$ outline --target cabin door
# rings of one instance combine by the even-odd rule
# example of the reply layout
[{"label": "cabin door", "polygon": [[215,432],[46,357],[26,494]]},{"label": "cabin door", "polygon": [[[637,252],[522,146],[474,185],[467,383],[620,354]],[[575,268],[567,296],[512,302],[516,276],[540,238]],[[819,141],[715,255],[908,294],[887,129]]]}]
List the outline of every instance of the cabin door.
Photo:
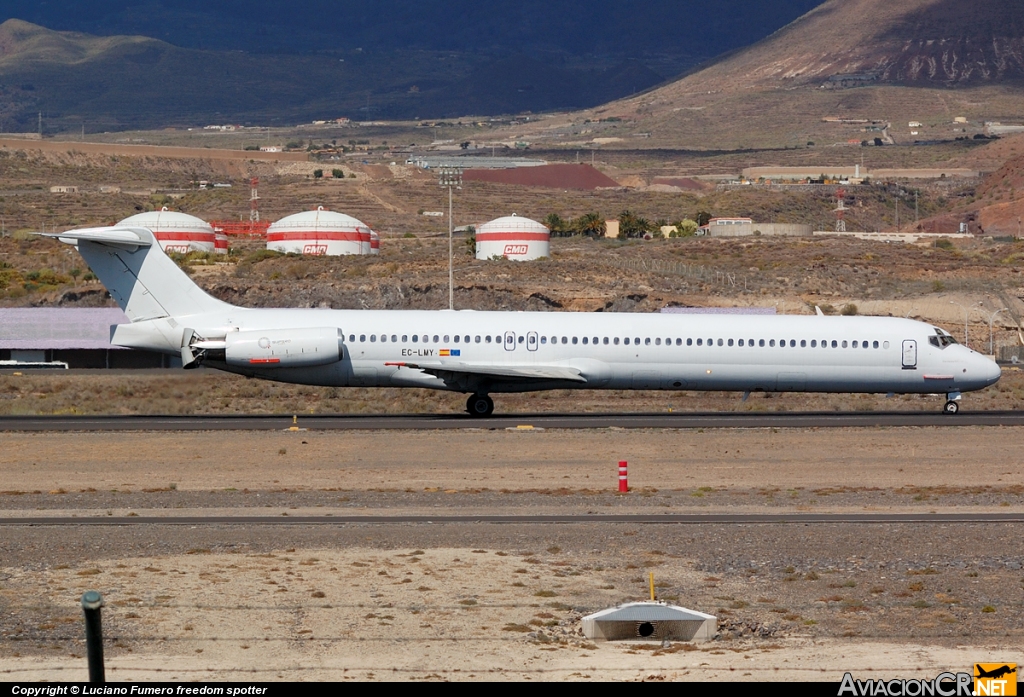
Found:
[{"label": "cabin door", "polygon": [[916,340],[903,340],[902,361],[902,367],[909,370],[916,369],[917,361],[917,344]]}]

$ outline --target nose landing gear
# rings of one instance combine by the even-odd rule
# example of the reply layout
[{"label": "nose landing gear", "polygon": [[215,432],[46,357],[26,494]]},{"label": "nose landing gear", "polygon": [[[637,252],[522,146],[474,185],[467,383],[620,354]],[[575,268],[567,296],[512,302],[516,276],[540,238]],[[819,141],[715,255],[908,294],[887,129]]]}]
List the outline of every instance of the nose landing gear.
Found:
[{"label": "nose landing gear", "polygon": [[959,410],[959,401],[961,398],[960,392],[952,392],[947,394],[947,401],[943,408],[943,413],[951,415],[957,414]]},{"label": "nose landing gear", "polygon": [[473,394],[468,398],[466,408],[467,412],[474,418],[479,418],[488,417],[492,415],[494,408],[493,400],[487,394]]}]

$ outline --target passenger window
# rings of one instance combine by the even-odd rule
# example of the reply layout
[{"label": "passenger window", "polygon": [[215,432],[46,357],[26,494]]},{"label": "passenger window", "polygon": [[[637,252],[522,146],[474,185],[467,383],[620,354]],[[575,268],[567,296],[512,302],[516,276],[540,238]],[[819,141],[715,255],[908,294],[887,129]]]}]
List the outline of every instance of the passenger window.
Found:
[{"label": "passenger window", "polygon": [[589,341],[588,338],[589,337],[583,337],[582,342],[585,345],[587,345]]},{"label": "passenger window", "polygon": [[407,342],[408,340],[408,335],[402,335],[402,342]]},{"label": "passenger window", "polygon": [[832,348],[836,348],[838,347],[838,343],[836,340],[832,340],[831,342],[831,346]]},{"label": "passenger window", "polygon": [[660,346],[662,342],[661,338],[656,338],[655,341],[655,345],[656,345]]},{"label": "passenger window", "polygon": [[540,340],[542,345],[543,344],[546,345],[547,343],[547,337],[545,336],[541,336]]},{"label": "passenger window", "polygon": [[743,339],[739,339],[738,341],[738,345],[739,347],[743,347],[744,345],[744,341]]},{"label": "passenger window", "polygon": [[697,340],[697,346],[702,346],[703,344],[703,339],[699,338]]},{"label": "passenger window", "polygon": [[688,346],[692,346],[693,341],[692,338],[687,338],[686,341],[686,345]]},{"label": "passenger window", "polygon": [[649,337],[645,339],[645,345],[651,345],[651,340]]},{"label": "passenger window", "polygon": [[489,344],[492,342],[492,338],[490,335],[486,335],[485,338],[485,342]]},{"label": "passenger window", "polygon": [[852,348],[858,348],[858,341],[853,341],[852,344]]},{"label": "passenger window", "polygon": [[460,336],[458,335],[454,335],[454,343],[459,343],[460,341]]},{"label": "passenger window", "polygon": [[817,341],[815,340],[811,340],[811,346],[812,348],[816,348],[817,346]]},{"label": "passenger window", "polygon": [[640,338],[636,337],[634,339],[634,343],[635,345],[639,345],[640,343]]},{"label": "passenger window", "polygon": [[733,339],[728,339],[728,342],[727,342],[730,347],[734,345],[734,343]]},{"label": "passenger window", "polygon": [[[449,335],[444,335],[443,341],[444,343],[448,343],[450,342],[450,338]],[[436,338],[435,336],[435,340],[436,342]]]},{"label": "passenger window", "polygon": [[877,349],[879,346],[879,345],[878,341],[874,341],[873,344],[873,348]]},{"label": "passenger window", "polygon": [[883,349],[889,349],[890,345],[891,344],[887,341],[884,341],[883,344]]},{"label": "passenger window", "polygon": [[439,341],[439,337],[438,335],[434,335],[433,337],[433,341],[434,343],[438,343]]},{"label": "passenger window", "polygon": [[366,340],[366,335],[360,335],[359,340],[361,342],[365,342]]},{"label": "passenger window", "polygon": [[349,341],[351,342],[355,342],[356,339],[354,334],[349,336]]},{"label": "passenger window", "polygon": [[843,340],[842,342],[842,346],[843,348],[847,348],[847,344],[848,345],[846,340]]},{"label": "passenger window", "polygon": [[466,343],[470,343],[470,337],[469,335],[465,335],[464,338],[464,342]]},{"label": "passenger window", "polygon": [[613,340],[613,344],[615,345],[619,345],[620,341],[619,337],[614,337]]},{"label": "passenger window", "polygon": [[629,337],[625,337],[623,340],[624,345],[628,345],[630,344],[630,340]]},{"label": "passenger window", "polygon": [[397,335],[392,335],[391,337],[391,341],[397,343],[398,340]]},{"label": "passenger window", "polygon": [[769,343],[769,347],[774,347],[775,345],[775,340],[770,340]]},{"label": "passenger window", "polygon": [[478,343],[477,344],[481,343],[481,336],[477,335],[474,339],[474,343]]},{"label": "passenger window", "polygon": [[419,339],[418,335],[413,335],[412,337],[412,341],[413,343],[417,343]]},{"label": "passenger window", "polygon": [[676,338],[676,346],[681,346],[682,344],[682,339],[680,338]]},{"label": "passenger window", "polygon": [[800,343],[800,347],[803,348],[807,346],[807,341],[805,340],[801,340]]},{"label": "passenger window", "polygon": [[765,345],[765,341],[764,339],[760,339],[758,343],[759,347],[764,347]]},{"label": "passenger window", "polygon": [[376,335],[370,335],[370,341],[374,343],[376,343]]},{"label": "passenger window", "polygon": [[604,337],[603,339],[603,343],[604,345],[608,345],[609,343],[609,339],[608,337]]},{"label": "passenger window", "polygon": [[863,341],[862,344],[862,348],[867,349],[869,348],[868,342],[867,341]]},{"label": "passenger window", "polygon": [[572,343],[573,345],[577,345],[578,343],[578,338],[574,336],[573,338],[572,336]]}]

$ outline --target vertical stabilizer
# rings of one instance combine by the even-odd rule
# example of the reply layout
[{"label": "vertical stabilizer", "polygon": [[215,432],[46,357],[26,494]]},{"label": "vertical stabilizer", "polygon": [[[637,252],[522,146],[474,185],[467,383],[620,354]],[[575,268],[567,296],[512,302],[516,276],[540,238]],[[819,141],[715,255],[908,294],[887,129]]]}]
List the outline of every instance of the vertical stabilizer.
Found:
[{"label": "vertical stabilizer", "polygon": [[80,254],[114,299],[133,323],[166,317],[181,317],[224,310],[233,307],[208,295],[163,252],[151,231],[145,228],[127,227],[112,227],[76,230],[50,235],[70,244],[76,245]]}]

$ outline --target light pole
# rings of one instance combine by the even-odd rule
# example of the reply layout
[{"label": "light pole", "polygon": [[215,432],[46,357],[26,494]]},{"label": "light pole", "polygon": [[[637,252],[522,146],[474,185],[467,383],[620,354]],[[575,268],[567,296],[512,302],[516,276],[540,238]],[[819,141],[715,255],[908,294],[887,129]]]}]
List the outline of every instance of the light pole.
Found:
[{"label": "light pole", "polygon": [[[950,303],[958,306],[965,311],[965,334],[964,345],[969,347],[968,330],[969,312],[971,308],[963,305],[954,301],[950,301]],[[979,305],[981,304],[979,301]]]},{"label": "light pole", "polygon": [[990,332],[990,342],[989,355],[994,357],[994,353],[993,330],[994,320],[1001,312],[1008,311],[1008,308],[1004,307],[991,313],[989,322]]},{"label": "light pole", "polygon": [[448,188],[449,198],[449,297],[449,309],[454,310],[453,291],[453,219],[452,196],[453,188],[461,188],[462,182],[462,169],[454,166],[441,166],[439,169],[439,182],[440,186]]}]

